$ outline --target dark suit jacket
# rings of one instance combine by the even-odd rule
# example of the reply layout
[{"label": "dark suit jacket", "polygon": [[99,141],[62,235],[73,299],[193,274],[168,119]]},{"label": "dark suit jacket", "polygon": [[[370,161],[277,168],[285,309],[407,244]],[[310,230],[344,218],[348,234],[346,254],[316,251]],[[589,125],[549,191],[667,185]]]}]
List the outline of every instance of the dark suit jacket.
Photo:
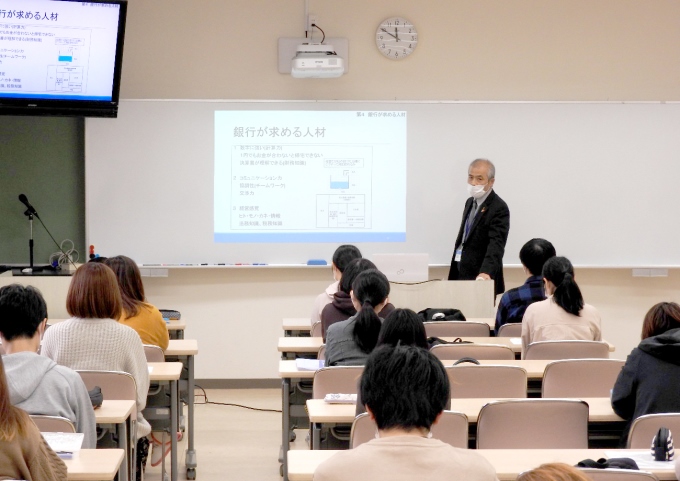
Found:
[{"label": "dark suit jacket", "polygon": [[478,210],[463,249],[461,261],[459,265],[455,262],[455,251],[461,245],[464,232],[465,222],[472,207],[473,197],[468,198],[465,205],[463,216],[456,241],[448,279],[453,280],[473,280],[481,273],[487,273],[494,281],[496,295],[505,291],[502,260],[510,226],[510,216],[507,204],[492,190],[485,201]]}]

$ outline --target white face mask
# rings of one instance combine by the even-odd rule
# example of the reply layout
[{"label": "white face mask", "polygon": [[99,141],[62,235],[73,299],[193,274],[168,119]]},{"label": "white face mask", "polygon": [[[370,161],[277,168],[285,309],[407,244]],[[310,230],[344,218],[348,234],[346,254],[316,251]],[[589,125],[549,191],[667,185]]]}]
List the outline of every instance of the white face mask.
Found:
[{"label": "white face mask", "polygon": [[487,193],[483,189],[489,184],[483,185],[475,185],[467,184],[467,188],[469,195],[476,199],[478,199]]}]

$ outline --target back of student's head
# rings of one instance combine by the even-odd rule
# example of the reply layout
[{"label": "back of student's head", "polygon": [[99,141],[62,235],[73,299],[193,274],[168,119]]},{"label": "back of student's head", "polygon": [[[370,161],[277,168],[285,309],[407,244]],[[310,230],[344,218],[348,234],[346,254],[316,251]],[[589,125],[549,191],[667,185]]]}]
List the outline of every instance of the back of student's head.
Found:
[{"label": "back of student's head", "polygon": [[413,311],[409,309],[396,308],[384,320],[378,337],[377,346],[385,344],[395,346],[398,344],[414,346],[428,349],[427,337],[424,324],[422,318]]},{"label": "back of student's head", "polygon": [[119,320],[122,310],[122,300],[115,274],[109,267],[101,263],[86,263],[77,269],[71,281],[67,296],[66,308],[69,315],[79,318],[112,319]]},{"label": "back of student's head", "polygon": [[564,257],[552,257],[545,262],[543,269],[543,277],[552,283],[556,287],[552,297],[556,303],[566,311],[570,313],[578,316],[584,305],[583,297],[579,288],[575,281],[573,267],[570,261]]},{"label": "back of student's head", "polygon": [[549,464],[544,464],[532,470],[523,472],[518,476],[516,481],[592,481],[585,473],[574,467],[563,463],[547,463]]},{"label": "back of student's head", "polygon": [[39,290],[31,286],[24,286],[16,284],[0,287],[0,333],[5,340],[10,341],[19,338],[33,338],[39,326],[47,316],[46,304]]},{"label": "back of student's head", "polygon": [[23,436],[26,432],[29,421],[28,415],[20,409],[13,406],[10,401],[10,394],[6,379],[2,358],[0,355],[0,440],[8,442],[13,441],[16,436]]},{"label": "back of student's head", "polygon": [[673,329],[680,328],[680,305],[673,302],[662,302],[653,306],[646,314],[643,322],[641,338],[643,339],[662,334],[669,330]]},{"label": "back of student's head", "polygon": [[360,273],[353,282],[352,289],[354,297],[360,305],[354,326],[353,337],[358,347],[365,353],[370,353],[376,345],[382,322],[375,311],[375,307],[383,303],[388,297],[390,290],[389,282],[383,273],[375,269],[369,269]]},{"label": "back of student's head", "polygon": [[381,345],[368,358],[361,378],[360,387],[361,399],[374,415],[377,426],[381,430],[398,427],[405,429],[424,428],[429,429],[437,417],[444,409],[449,399],[450,393],[449,381],[444,367],[440,360],[427,350],[412,346],[397,346]]},{"label": "back of student's head", "polygon": [[107,258],[104,263],[113,271],[116,276],[122,299],[123,307],[126,317],[133,317],[139,313],[141,303],[145,301],[145,297],[144,288],[139,269],[136,263],[128,257],[120,255],[118,256]]},{"label": "back of student's head", "polygon": [[351,261],[347,266],[342,274],[339,285],[339,290],[347,294],[352,290],[352,286],[357,276],[362,272],[371,269],[376,269],[375,264],[369,260],[364,258],[358,258]]},{"label": "back of student's head", "polygon": [[540,276],[545,262],[556,255],[555,247],[548,241],[541,238],[534,238],[525,243],[519,252],[521,262],[529,271],[534,276]]},{"label": "back of student's head", "polygon": [[352,245],[340,245],[335,251],[333,255],[332,261],[336,268],[342,273],[343,273],[350,262],[354,260],[362,257],[360,250],[356,247]]}]

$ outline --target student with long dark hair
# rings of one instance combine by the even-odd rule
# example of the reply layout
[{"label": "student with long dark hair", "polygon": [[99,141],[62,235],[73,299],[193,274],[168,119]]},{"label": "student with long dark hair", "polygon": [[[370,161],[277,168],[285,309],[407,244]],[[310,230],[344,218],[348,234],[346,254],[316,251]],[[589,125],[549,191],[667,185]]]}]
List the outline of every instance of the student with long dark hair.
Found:
[{"label": "student with long dark hair", "polygon": [[[353,282],[360,273],[370,269],[376,269],[375,264],[369,260],[364,258],[358,258],[350,262],[342,273],[338,290],[333,296],[332,302],[326,305],[321,313],[322,331],[322,336],[325,343],[328,327],[334,323],[346,320],[355,315],[357,311],[355,307],[350,294]],[[381,312],[383,318],[394,310],[394,305],[387,303]]]},{"label": "student with long dark hair", "polygon": [[542,273],[547,299],[528,306],[522,322],[522,347],[524,352],[529,344],[537,341],[560,340],[601,340],[601,324],[600,315],[594,307],[584,302],[581,292],[575,280],[573,267],[570,261],[564,257],[552,257],[545,262]]},{"label": "student with long dark hair", "polygon": [[154,306],[148,303],[146,299],[143,284],[138,266],[131,258],[122,255],[108,258],[103,263],[113,270],[116,276],[121,294],[123,310],[119,322],[133,328],[139,335],[143,344],[154,345],[166,350],[169,343],[169,335],[166,324],[159,310]]},{"label": "student with long dark hair", "polygon": [[316,322],[320,321],[320,317],[323,310],[326,305],[332,302],[334,294],[339,290],[339,282],[343,273],[350,262],[363,256],[360,251],[356,246],[348,245],[340,245],[334,252],[331,265],[334,282],[327,287],[325,291],[320,294],[315,298],[310,318],[312,326]]},{"label": "student with long dark hair", "polygon": [[356,315],[330,326],[327,333],[326,350],[326,365],[363,365],[368,356],[376,345],[382,322],[378,315],[387,303],[390,290],[389,280],[378,269],[369,269],[359,274],[354,281],[350,295],[357,311]]}]

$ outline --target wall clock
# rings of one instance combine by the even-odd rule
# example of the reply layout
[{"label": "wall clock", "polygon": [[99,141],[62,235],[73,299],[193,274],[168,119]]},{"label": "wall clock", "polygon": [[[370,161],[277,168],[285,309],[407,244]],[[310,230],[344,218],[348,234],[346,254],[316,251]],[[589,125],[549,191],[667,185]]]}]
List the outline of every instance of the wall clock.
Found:
[{"label": "wall clock", "polygon": [[402,17],[392,17],[384,20],[378,27],[376,31],[376,45],[380,53],[386,57],[393,60],[400,60],[410,55],[417,46],[418,36],[416,29],[413,23]]}]

